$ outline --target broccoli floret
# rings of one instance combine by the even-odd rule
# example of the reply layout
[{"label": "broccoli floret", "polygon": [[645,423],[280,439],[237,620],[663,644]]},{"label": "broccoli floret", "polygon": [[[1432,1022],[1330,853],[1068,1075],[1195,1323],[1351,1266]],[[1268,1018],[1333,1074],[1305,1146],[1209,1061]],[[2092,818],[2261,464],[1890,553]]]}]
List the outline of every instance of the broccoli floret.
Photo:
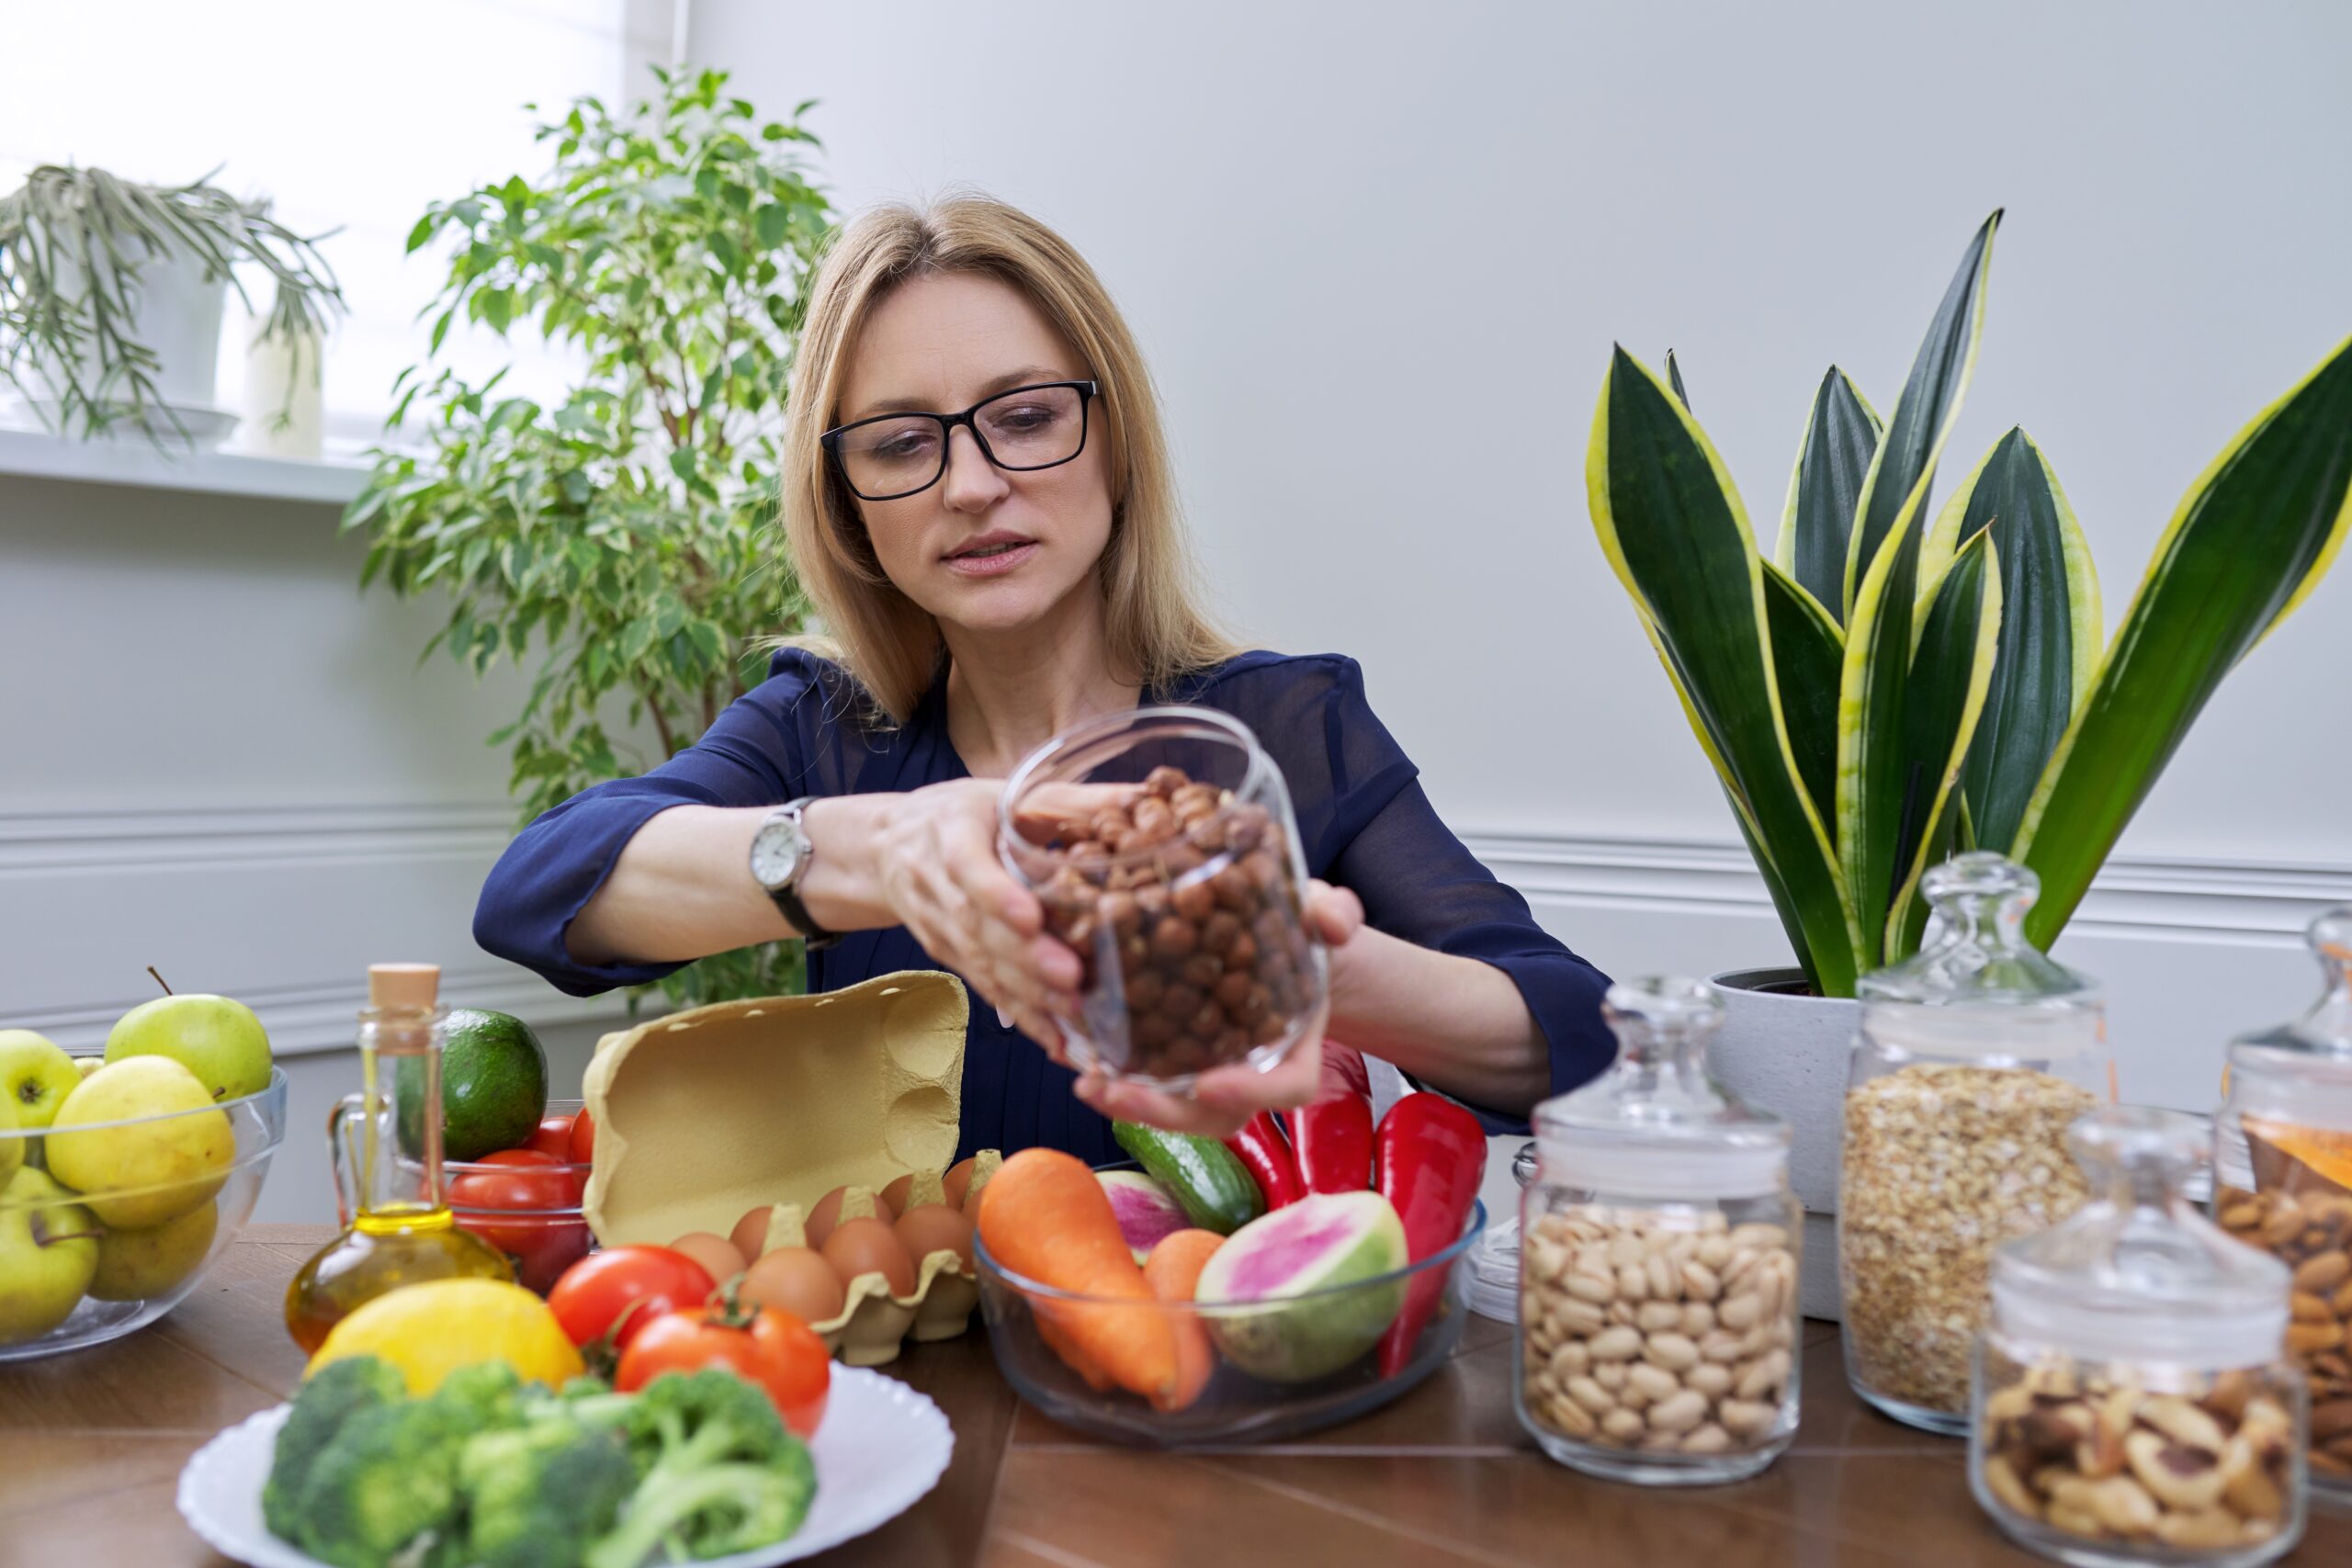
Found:
[{"label": "broccoli floret", "polygon": [[446,1531],[457,1509],[456,1468],[458,1450],[472,1430],[463,1401],[443,1402],[436,1397],[363,1410],[344,1425],[315,1460],[297,1498],[297,1540],[305,1551],[338,1568],[378,1568],[428,1531]]},{"label": "broccoli floret", "polygon": [[588,1430],[563,1416],[560,1403],[548,1400],[525,1427],[481,1434],[465,1442],[458,1462],[459,1489],[465,1516],[463,1561],[482,1568],[575,1568],[592,1541],[605,1535],[638,1482],[624,1438],[616,1430]]},{"label": "broccoli floret", "polygon": [[503,1361],[489,1361],[462,1366],[447,1373],[430,1397],[433,1402],[449,1409],[454,1416],[468,1423],[469,1431],[481,1432],[510,1427],[521,1418],[527,1396],[526,1387],[513,1368]]},{"label": "broccoli floret", "polygon": [[378,1357],[361,1356],[331,1361],[304,1382],[277,1438],[274,1461],[262,1495],[265,1520],[271,1533],[289,1541],[296,1540],[300,1519],[298,1503],[304,1483],[320,1455],[344,1426],[360,1412],[399,1403],[406,1398],[405,1382],[398,1370]]},{"label": "broccoli floret", "polygon": [[615,1529],[588,1551],[586,1568],[636,1568],[666,1546],[673,1556],[708,1558],[750,1550],[786,1539],[799,1528],[815,1493],[815,1474],[807,1449],[786,1427],[764,1392],[730,1372],[715,1369],[659,1376],[638,1393],[628,1417],[628,1438],[643,1469],[642,1479]]}]

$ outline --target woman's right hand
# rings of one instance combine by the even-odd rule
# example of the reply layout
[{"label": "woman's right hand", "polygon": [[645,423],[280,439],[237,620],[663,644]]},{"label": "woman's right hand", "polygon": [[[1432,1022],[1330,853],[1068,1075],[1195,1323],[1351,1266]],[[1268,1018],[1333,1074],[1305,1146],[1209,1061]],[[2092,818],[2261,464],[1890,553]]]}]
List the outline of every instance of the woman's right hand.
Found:
[{"label": "woman's right hand", "polygon": [[1054,1016],[1076,1016],[1081,969],[1077,954],[1045,932],[1043,907],[1005,868],[995,846],[1001,781],[966,779],[933,784],[891,797],[876,834],[875,872],[891,910],[927,953],[962,976],[987,1003],[1007,1013],[1016,1026],[1059,1058],[1061,1041]]}]

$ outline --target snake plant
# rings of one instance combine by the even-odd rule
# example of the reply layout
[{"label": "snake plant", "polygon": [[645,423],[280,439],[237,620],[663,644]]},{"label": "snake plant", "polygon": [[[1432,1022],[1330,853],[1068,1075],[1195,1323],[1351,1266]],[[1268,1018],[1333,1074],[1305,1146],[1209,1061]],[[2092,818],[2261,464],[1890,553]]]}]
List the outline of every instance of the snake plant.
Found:
[{"label": "snake plant", "polygon": [[1962,848],[1998,849],[2037,872],[2042,889],[2027,933],[2045,948],[2064,928],[2107,854],[2223,677],[2312,592],[2352,528],[2352,342],[2346,343],[2244,427],[2198,476],[2173,517],[2111,642],[2104,639],[2098,584],[2086,539],[2046,456],[2021,428],[2004,434],[1932,516],[1929,491],[1977,358],[1998,211],[1972,238],[1887,418],[1834,366],[1815,390],[1771,556],[1761,553],[1732,477],[1690,409],[1671,355],[1666,379],[1618,347],[1603,384],[1589,444],[1587,478],[1591,520],[1719,779],[1802,965],[1818,994],[1850,997],[1859,975],[1917,952],[1927,917],[1917,886],[1923,869]]}]

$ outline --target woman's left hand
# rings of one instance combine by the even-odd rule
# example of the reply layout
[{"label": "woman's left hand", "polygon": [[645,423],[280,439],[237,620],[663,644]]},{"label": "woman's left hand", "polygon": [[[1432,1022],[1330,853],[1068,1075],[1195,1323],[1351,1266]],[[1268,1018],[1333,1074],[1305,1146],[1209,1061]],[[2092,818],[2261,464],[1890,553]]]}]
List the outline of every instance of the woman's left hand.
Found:
[{"label": "woman's left hand", "polygon": [[[1082,1073],[1075,1089],[1080,1100],[1109,1118],[1215,1137],[1237,1134],[1258,1111],[1299,1107],[1318,1100],[1325,1066],[1320,1025],[1299,1042],[1279,1064],[1264,1072],[1244,1064],[1216,1068],[1199,1077],[1189,1098],[1171,1095],[1136,1083],[1114,1080],[1097,1069]],[[1308,929],[1336,953],[1363,925],[1363,910],[1355,894],[1317,880],[1307,883],[1305,908]]]}]

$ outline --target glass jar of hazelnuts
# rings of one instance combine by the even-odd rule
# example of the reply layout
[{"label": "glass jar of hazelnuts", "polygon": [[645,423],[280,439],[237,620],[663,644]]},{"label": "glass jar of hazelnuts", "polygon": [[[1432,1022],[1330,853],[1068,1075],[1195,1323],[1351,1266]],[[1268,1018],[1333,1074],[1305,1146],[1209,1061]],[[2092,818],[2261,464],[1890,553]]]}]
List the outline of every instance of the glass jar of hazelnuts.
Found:
[{"label": "glass jar of hazelnuts", "polygon": [[1071,1062],[1182,1094],[1207,1069],[1237,1064],[1269,1068],[1299,1043],[1318,1042],[1328,1011],[1328,953],[1306,928],[1303,899],[1307,874],[1287,788],[1279,770],[1245,725],[1215,709],[1159,705],[1106,716],[1071,729],[1038,748],[1013,772],[1000,806],[999,851],[1009,871],[1042,900],[1048,931],[1075,951],[1083,968],[1078,1017],[1058,1020]]}]

